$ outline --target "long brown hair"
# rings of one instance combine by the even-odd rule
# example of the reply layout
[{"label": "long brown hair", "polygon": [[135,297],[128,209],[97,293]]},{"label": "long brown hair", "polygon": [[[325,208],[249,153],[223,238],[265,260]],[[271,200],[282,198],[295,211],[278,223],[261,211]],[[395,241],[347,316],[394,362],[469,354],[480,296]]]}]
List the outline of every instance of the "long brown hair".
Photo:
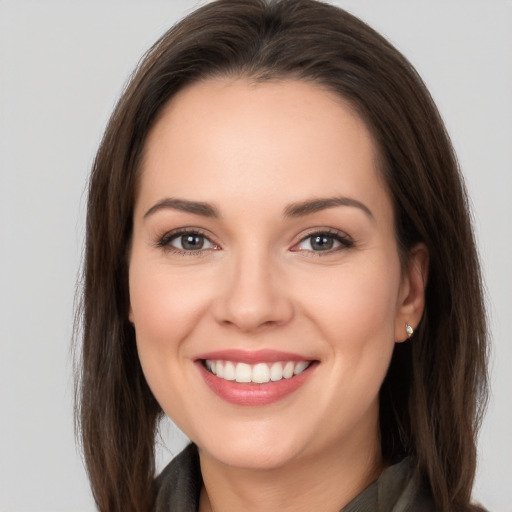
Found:
[{"label": "long brown hair", "polygon": [[397,344],[380,396],[381,445],[384,458],[391,463],[411,454],[417,458],[417,474],[431,489],[436,505],[443,510],[473,510],[469,503],[476,464],[476,435],[486,395],[486,330],[480,271],[470,220],[468,201],[454,152],[438,112],[426,88],[410,63],[378,33],[350,14],[336,7],[311,0],[219,0],[201,7],[168,31],[147,53],[115,108],[93,165],[89,191],[82,301],[79,312],[82,341],[81,359],[77,368],[77,422],[94,497],[101,512],[148,511],[153,501],[155,435],[161,410],[144,378],[137,354],[134,331],[127,317],[129,301],[127,268],[137,174],[145,139],[162,107],[184,86],[215,76],[246,76],[258,81],[287,78],[318,83],[342,97],[356,109],[371,131],[379,149],[379,165],[394,204],[397,242],[404,263],[411,247],[421,241],[427,246],[430,257],[425,314],[410,343]]}]

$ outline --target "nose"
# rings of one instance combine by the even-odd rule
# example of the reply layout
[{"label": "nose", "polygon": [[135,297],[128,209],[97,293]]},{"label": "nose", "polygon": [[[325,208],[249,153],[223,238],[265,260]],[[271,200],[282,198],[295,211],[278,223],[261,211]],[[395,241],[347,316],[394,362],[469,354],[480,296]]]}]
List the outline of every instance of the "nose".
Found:
[{"label": "nose", "polygon": [[250,254],[252,255],[241,256],[230,262],[230,268],[226,275],[214,305],[213,312],[216,321],[224,325],[233,326],[244,332],[251,332],[272,326],[285,325],[292,319],[294,312],[293,303],[283,279],[282,274],[270,258],[263,255]]}]

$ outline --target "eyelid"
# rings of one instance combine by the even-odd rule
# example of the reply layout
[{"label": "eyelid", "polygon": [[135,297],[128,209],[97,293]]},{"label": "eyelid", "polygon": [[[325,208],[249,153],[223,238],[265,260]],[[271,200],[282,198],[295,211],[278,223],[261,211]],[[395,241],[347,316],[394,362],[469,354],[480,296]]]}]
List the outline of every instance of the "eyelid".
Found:
[{"label": "eyelid", "polygon": [[[302,252],[309,253],[321,256],[323,254],[331,254],[340,250],[350,248],[354,246],[354,243],[351,237],[345,232],[337,229],[316,227],[310,229],[305,233],[301,233],[300,238],[293,245],[290,249],[293,252]],[[329,237],[333,238],[340,243],[340,246],[323,251],[316,251],[298,248],[299,244],[300,244],[309,238],[316,235],[326,235]]]},{"label": "eyelid", "polygon": [[[195,227],[180,227],[163,233],[163,234],[156,237],[155,247],[162,249],[165,251],[185,255],[199,255],[209,251],[220,249],[220,245],[214,241],[212,236],[203,229]],[[196,250],[186,250],[175,247],[170,244],[174,239],[187,234],[200,235],[210,242],[215,247],[204,248]]]},{"label": "eyelid", "polygon": [[[209,251],[221,249],[220,245],[215,241],[213,236],[204,229],[190,226],[191,227],[182,227],[173,229],[162,234],[156,237],[155,246],[166,251],[186,255],[198,255]],[[320,256],[323,254],[331,254],[340,250],[352,247],[354,243],[352,239],[346,232],[331,228],[314,227],[301,234],[289,250],[293,252],[300,252],[309,253]],[[188,234],[193,234],[203,236],[213,247],[195,250],[185,250],[170,245],[170,242],[179,237]],[[335,239],[340,244],[337,248],[328,249],[324,251],[316,251],[297,248],[301,243],[315,235],[324,235]]]}]

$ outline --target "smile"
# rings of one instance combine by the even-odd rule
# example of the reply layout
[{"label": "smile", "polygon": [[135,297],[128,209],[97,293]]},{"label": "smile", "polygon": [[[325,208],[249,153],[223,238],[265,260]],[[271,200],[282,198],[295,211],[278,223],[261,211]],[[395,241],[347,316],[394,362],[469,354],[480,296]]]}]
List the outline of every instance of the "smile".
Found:
[{"label": "smile", "polygon": [[318,360],[307,358],[297,354],[267,350],[261,350],[252,352],[237,350],[224,350],[200,355],[195,360],[196,365],[208,388],[218,397],[229,403],[240,406],[261,406],[270,404],[281,400],[297,391],[311,378],[319,364]]},{"label": "smile", "polygon": [[205,367],[213,374],[219,378],[228,381],[235,381],[238,383],[250,383],[263,384],[271,382],[276,382],[299,375],[307,369],[312,361],[292,361],[274,362],[270,363],[262,362],[255,364],[249,364],[242,362],[206,359],[204,362]]}]

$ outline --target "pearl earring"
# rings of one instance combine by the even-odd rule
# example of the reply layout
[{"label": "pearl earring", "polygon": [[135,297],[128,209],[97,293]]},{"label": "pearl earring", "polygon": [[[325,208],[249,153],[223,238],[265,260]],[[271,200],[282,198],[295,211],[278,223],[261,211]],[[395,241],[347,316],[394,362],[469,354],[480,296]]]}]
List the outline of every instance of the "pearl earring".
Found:
[{"label": "pearl earring", "polygon": [[414,330],[407,322],[405,325],[405,330],[408,338],[409,338],[413,335],[414,331]]}]

